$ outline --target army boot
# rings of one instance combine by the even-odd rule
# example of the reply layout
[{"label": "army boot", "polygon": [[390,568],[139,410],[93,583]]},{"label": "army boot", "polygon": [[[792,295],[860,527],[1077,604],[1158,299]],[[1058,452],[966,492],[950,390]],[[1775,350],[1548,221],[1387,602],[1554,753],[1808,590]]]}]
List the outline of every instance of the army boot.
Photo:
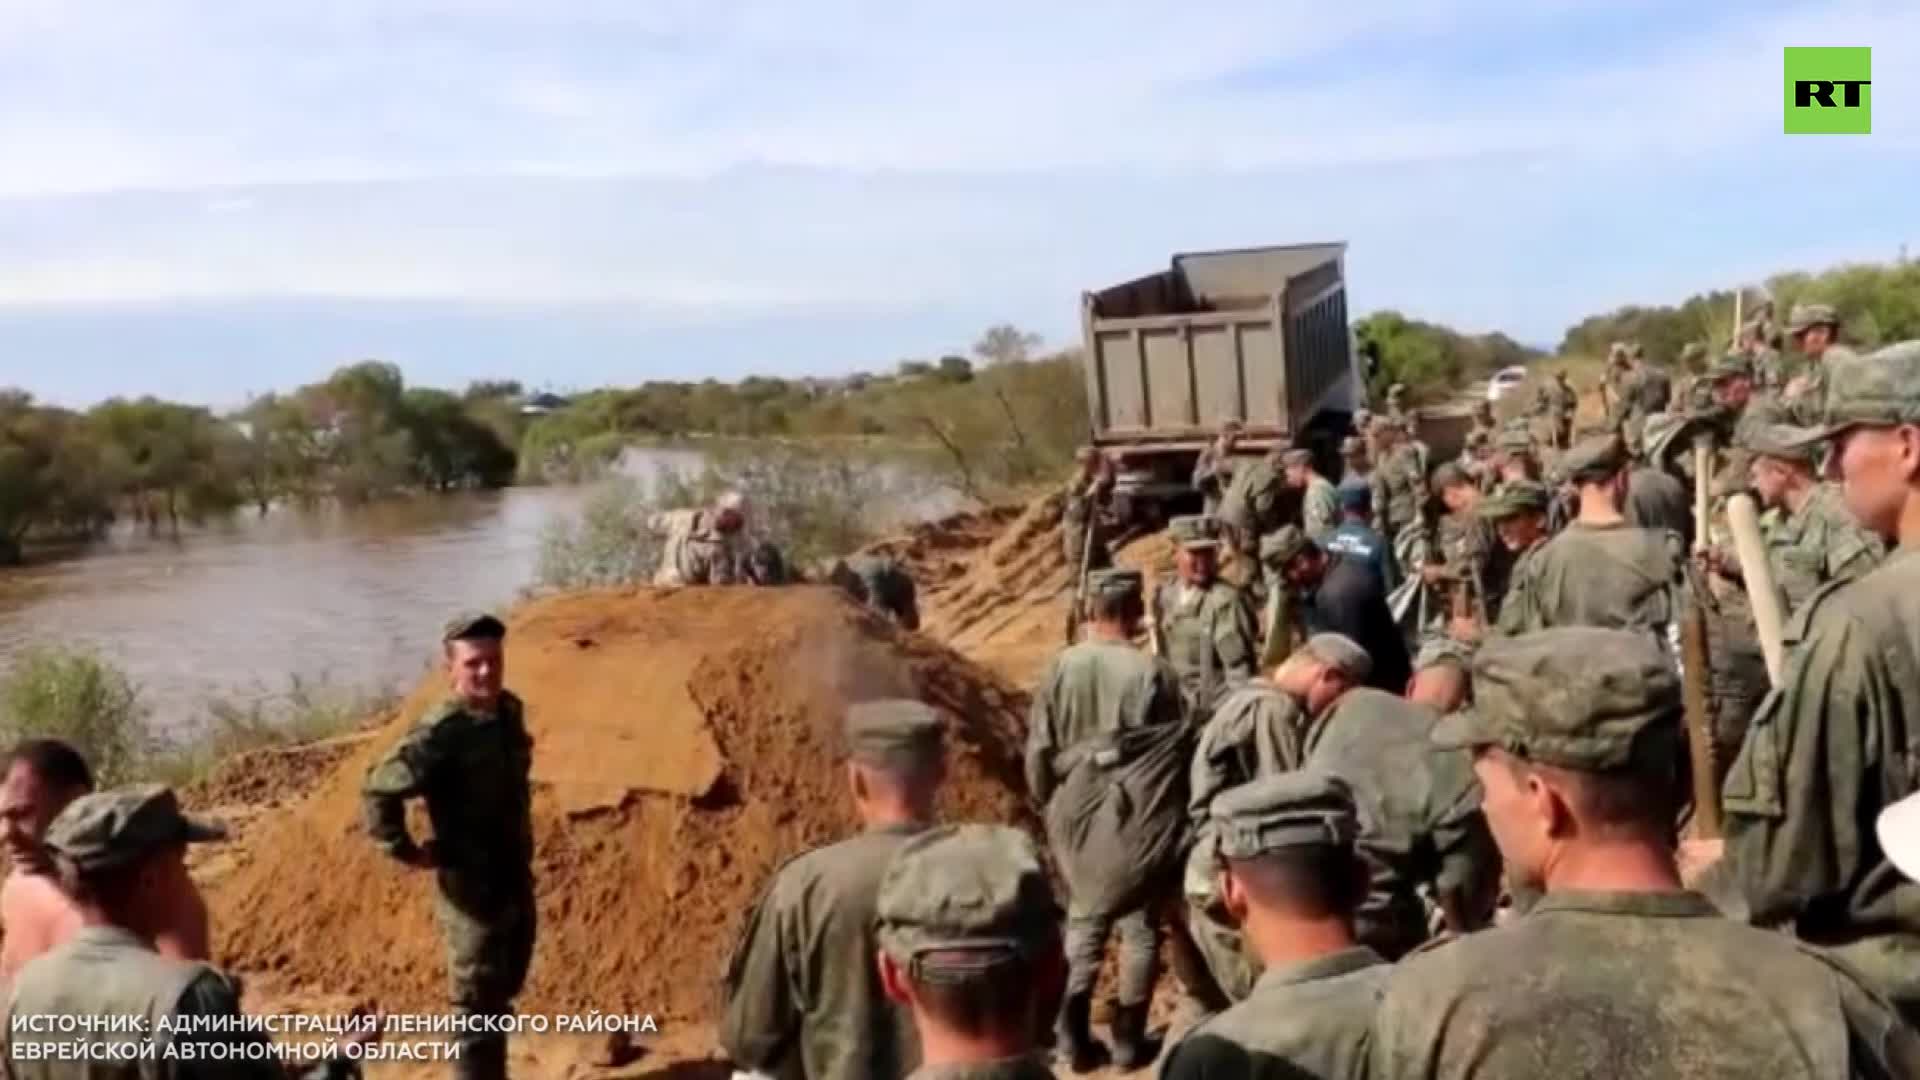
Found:
[{"label": "army boot", "polygon": [[1157,1057],[1159,1049],[1157,1040],[1150,1040],[1146,1032],[1148,1003],[1144,1001],[1136,1004],[1114,1006],[1110,1025],[1113,1043],[1112,1062],[1115,1067],[1124,1071],[1131,1071],[1145,1067]]},{"label": "army boot", "polygon": [[1055,1057],[1076,1073],[1090,1072],[1104,1065],[1108,1059],[1107,1048],[1093,1036],[1090,1029],[1091,992],[1080,992],[1066,997],[1062,1003],[1056,1034]]}]

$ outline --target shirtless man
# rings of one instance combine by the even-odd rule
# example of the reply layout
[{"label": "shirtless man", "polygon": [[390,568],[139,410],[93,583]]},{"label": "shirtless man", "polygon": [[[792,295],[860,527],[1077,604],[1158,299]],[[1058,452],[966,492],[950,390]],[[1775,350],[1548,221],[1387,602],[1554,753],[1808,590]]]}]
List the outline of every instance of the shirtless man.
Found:
[{"label": "shirtless man", "polygon": [[[0,782],[0,845],[7,853],[10,871],[0,889],[0,928],[4,928],[4,941],[0,943],[0,982],[8,982],[30,960],[60,944],[80,928],[80,915],[70,899],[59,889],[43,839],[51,822],[69,802],[93,791],[93,778],[83,758],[68,744],[53,739],[29,739],[18,744],[4,757],[4,775]],[[155,944],[160,953],[177,959],[204,960],[208,952],[207,913],[201,896],[194,894],[154,899],[173,908],[172,930],[157,937]]]}]

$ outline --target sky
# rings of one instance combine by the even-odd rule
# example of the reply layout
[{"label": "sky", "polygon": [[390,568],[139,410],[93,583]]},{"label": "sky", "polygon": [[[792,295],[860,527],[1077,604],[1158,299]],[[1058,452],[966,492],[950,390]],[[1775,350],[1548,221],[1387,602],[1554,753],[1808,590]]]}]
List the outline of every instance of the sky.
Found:
[{"label": "sky", "polygon": [[[1343,239],[1354,311],[1385,308],[1548,346],[1585,314],[1850,261],[1891,259],[1920,237],[1920,7],[1909,0],[1613,0],[1250,0],[924,3],[901,0],[0,0],[0,382],[66,405],[146,393],[225,407],[367,357],[397,362],[410,382],[456,387],[483,376],[564,390],[665,379],[844,373],[965,349],[986,325],[1009,320],[1060,346],[1077,341],[1079,293],[1163,268],[1174,251]],[[1872,45],[1874,133],[1863,138],[1782,135],[1782,47]]]}]

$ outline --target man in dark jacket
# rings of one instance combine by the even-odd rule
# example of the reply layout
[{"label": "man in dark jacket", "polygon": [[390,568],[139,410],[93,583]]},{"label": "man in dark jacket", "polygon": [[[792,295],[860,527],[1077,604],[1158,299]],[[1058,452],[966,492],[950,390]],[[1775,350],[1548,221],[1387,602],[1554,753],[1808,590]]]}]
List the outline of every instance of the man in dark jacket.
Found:
[{"label": "man in dark jacket", "polygon": [[1406,644],[1387,604],[1386,593],[1376,571],[1364,562],[1343,555],[1329,554],[1297,528],[1289,525],[1264,539],[1261,556],[1266,565],[1280,567],[1285,580],[1298,599],[1297,604],[1305,634],[1341,633],[1368,651],[1373,668],[1366,685],[1395,694],[1404,692],[1412,671]]}]

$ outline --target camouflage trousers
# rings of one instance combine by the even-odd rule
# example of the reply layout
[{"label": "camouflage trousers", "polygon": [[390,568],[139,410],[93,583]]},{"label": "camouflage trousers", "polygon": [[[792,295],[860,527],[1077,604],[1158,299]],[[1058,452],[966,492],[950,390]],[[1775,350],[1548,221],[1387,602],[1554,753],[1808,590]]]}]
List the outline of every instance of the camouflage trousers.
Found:
[{"label": "camouflage trousers", "polygon": [[[485,889],[490,898],[479,904],[455,898],[478,891],[456,885],[451,896],[444,880],[436,902],[437,921],[446,950],[452,1013],[457,1016],[504,1016],[512,1013],[512,1002],[522,988],[529,968],[535,939],[536,915],[531,882],[515,883],[499,889]],[[507,1076],[505,1035],[484,1033],[459,1033],[454,1075],[465,1080],[502,1080]]]},{"label": "camouflage trousers", "polygon": [[1117,932],[1119,939],[1119,957],[1116,999],[1122,1005],[1140,1004],[1150,999],[1157,972],[1157,946],[1156,921],[1152,907],[1143,907],[1121,914],[1089,914],[1070,908],[1066,919],[1065,950],[1068,965],[1067,992],[1069,996],[1091,993],[1098,976],[1108,938]]},{"label": "camouflage trousers", "polygon": [[1202,828],[1190,848],[1184,869],[1183,884],[1186,929],[1219,999],[1202,1003],[1204,1012],[1212,1012],[1247,999],[1263,967],[1245,946],[1238,928],[1229,923],[1220,908],[1219,888],[1215,874],[1218,866],[1216,837],[1210,825]]}]

